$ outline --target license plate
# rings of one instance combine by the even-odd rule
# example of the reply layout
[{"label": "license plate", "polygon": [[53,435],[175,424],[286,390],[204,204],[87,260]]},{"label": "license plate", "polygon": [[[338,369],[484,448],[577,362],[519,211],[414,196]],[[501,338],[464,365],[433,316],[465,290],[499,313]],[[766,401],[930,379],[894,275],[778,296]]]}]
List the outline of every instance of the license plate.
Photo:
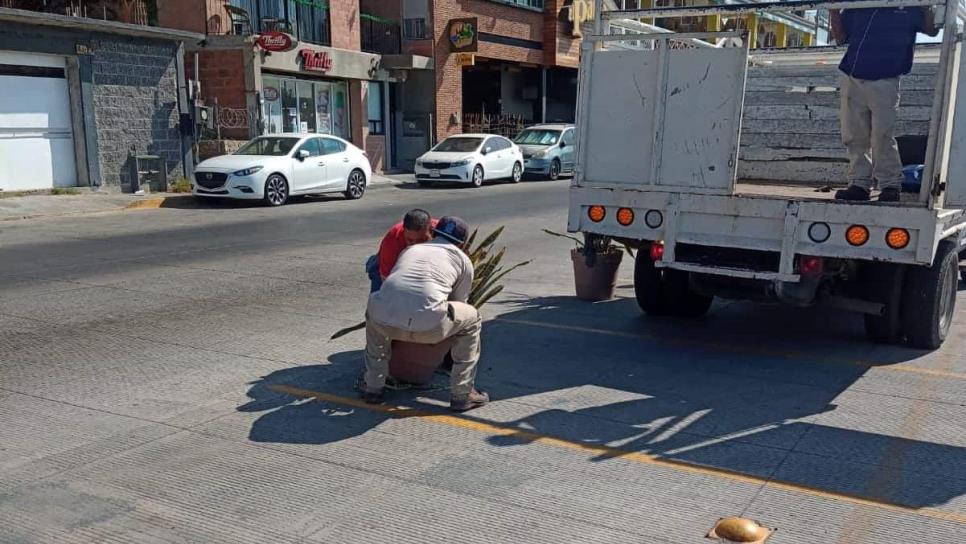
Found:
[{"label": "license plate", "polygon": [[432,177],[436,178],[440,177],[440,171],[437,169],[434,169],[430,170],[430,177]]}]

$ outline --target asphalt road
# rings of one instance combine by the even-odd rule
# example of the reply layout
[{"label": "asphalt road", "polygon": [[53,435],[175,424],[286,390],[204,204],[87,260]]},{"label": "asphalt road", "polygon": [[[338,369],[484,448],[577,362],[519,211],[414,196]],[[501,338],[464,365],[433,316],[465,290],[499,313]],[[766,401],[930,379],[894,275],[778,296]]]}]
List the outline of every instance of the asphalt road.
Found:
[{"label": "asphalt road", "polygon": [[[623,265],[617,299],[595,305],[574,300],[568,241],[546,236],[541,228],[566,229],[566,183],[535,182],[473,189],[419,189],[409,185],[375,189],[360,202],[312,198],[277,210],[239,204],[200,209],[145,210],[0,224],[0,543],[48,543],[618,542],[699,543],[718,518],[741,514],[778,529],[768,543],[960,542],[966,535],[966,369],[963,296],[951,339],[935,353],[866,344],[858,317],[821,310],[720,302],[698,322],[641,318],[632,299],[630,261]],[[485,230],[504,224],[510,261],[532,259],[532,264],[509,277],[505,294],[485,309],[484,352],[478,383],[495,397],[492,405],[459,417],[445,412],[445,377],[430,391],[393,391],[386,407],[367,407],[357,401],[351,387],[361,368],[362,334],[329,341],[329,335],[361,317],[368,285],[362,267],[384,230],[412,206],[464,217]]]}]

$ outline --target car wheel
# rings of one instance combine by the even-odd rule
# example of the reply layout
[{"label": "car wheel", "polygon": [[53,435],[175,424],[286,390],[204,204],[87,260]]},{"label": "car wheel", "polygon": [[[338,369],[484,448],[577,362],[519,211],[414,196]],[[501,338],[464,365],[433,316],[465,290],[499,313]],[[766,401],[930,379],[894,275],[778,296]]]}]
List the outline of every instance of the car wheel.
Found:
[{"label": "car wheel", "polygon": [[914,266],[908,268],[905,283],[903,287],[902,315],[903,327],[910,344],[916,348],[933,350],[939,348],[946,338],[954,315],[957,289],[958,256],[955,252],[955,245],[947,240],[939,244],[932,267]]},{"label": "car wheel", "polygon": [[362,198],[365,193],[367,185],[365,175],[361,170],[355,169],[350,174],[347,181],[347,188],[344,194],[347,200],[354,200]]},{"label": "car wheel", "polygon": [[515,162],[512,171],[510,179],[511,183],[519,183],[521,180],[523,171],[522,166],[519,162]]},{"label": "car wheel", "polygon": [[549,180],[554,181],[558,180],[561,173],[561,164],[558,159],[554,159],[551,163],[549,170],[548,176]]},{"label": "car wheel", "polygon": [[483,185],[484,177],[484,173],[482,165],[476,165],[473,171],[472,178],[472,185],[475,187],[480,187]]},{"label": "car wheel", "polygon": [[264,201],[271,206],[281,206],[287,202],[289,195],[289,189],[286,178],[279,174],[274,174],[269,176],[265,183],[264,196]]}]

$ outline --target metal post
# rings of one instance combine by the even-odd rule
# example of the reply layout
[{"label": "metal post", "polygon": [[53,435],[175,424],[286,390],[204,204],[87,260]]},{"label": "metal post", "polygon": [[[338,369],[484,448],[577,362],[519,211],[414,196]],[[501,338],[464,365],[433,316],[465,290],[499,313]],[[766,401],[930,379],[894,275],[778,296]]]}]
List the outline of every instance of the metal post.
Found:
[{"label": "metal post", "polygon": [[944,20],[942,49],[940,55],[940,61],[936,77],[937,84],[930,115],[930,121],[924,169],[919,194],[919,202],[925,204],[931,203],[934,184],[939,182],[938,177],[942,170],[936,168],[938,146],[942,137],[940,129],[942,125],[943,109],[948,102],[946,92],[950,83],[952,62],[950,57],[958,35],[956,8],[959,2],[954,2],[953,9],[949,9],[948,3],[943,13]]},{"label": "metal post", "polygon": [[219,101],[217,95],[214,99],[214,119],[213,119],[216,131],[216,139],[221,140],[220,126],[219,119]]}]

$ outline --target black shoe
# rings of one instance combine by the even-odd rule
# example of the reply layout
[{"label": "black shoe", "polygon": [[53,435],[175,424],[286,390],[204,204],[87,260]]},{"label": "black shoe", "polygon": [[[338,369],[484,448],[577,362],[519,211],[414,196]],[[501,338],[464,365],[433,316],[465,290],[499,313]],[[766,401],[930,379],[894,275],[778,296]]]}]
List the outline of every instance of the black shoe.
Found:
[{"label": "black shoe", "polygon": [[368,404],[382,404],[384,401],[384,396],[383,392],[371,392],[363,390],[360,395],[363,400]]},{"label": "black shoe", "polygon": [[855,185],[851,185],[845,189],[836,191],[835,196],[835,200],[858,201],[868,201],[870,198],[870,191]]},{"label": "black shoe", "polygon": [[881,191],[878,197],[878,202],[900,202],[900,193],[899,189],[893,188],[886,188]]},{"label": "black shoe", "polygon": [[451,399],[450,408],[452,411],[463,412],[483,406],[489,402],[489,395],[485,392],[474,389],[466,396],[454,398]]}]

